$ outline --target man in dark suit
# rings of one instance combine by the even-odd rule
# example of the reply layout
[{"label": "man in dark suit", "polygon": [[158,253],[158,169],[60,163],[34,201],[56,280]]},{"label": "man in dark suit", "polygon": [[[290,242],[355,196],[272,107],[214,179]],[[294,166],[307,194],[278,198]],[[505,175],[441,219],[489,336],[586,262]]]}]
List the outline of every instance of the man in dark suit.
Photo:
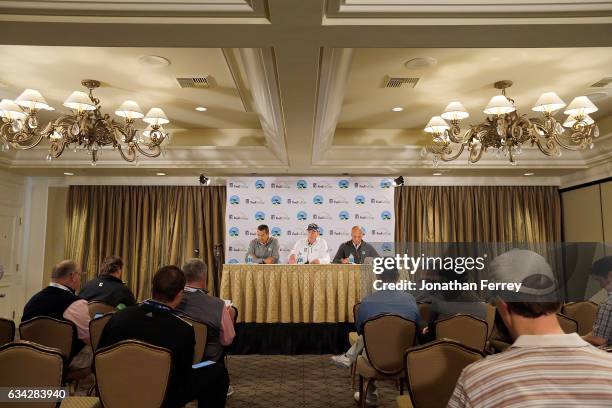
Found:
[{"label": "man in dark suit", "polygon": [[333,263],[339,263],[346,264],[348,263],[363,264],[366,258],[375,258],[380,256],[374,247],[363,240],[363,232],[360,226],[354,226],[351,231],[351,240],[341,244],[333,260]]},{"label": "man in dark suit", "polygon": [[192,368],[195,340],[193,327],[177,317],[174,310],[181,302],[186,281],[182,270],[175,266],[165,266],[157,271],[152,282],[152,298],[139,305],[130,307],[115,314],[104,328],[100,341],[100,347],[105,347],[127,339],[134,339],[169,349],[172,353],[172,366],[167,394],[163,406],[167,408],[180,407],[197,398],[199,407],[215,408],[224,407],[229,381],[227,372],[224,366],[216,364],[196,369]]},{"label": "man in dark suit", "polygon": [[131,306],[137,304],[134,296],[130,290],[121,279],[123,274],[123,263],[122,259],[116,256],[110,256],[104,259],[99,271],[98,277],[87,282],[83,287],[79,293],[80,297],[90,302],[95,301],[103,302],[112,306],[121,308]]}]

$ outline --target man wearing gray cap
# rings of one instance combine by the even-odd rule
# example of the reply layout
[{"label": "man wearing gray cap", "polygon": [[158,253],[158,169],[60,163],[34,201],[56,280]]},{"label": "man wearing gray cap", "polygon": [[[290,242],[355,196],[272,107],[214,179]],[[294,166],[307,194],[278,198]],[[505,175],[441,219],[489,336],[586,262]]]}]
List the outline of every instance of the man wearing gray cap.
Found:
[{"label": "man wearing gray cap", "polygon": [[597,315],[593,325],[593,331],[583,337],[588,342],[596,346],[612,345],[612,256],[607,256],[596,261],[593,265],[591,274],[595,280],[597,280],[601,287],[607,290],[608,296],[604,302],[599,305]]},{"label": "man wearing gray cap", "polygon": [[463,371],[448,404],[450,408],[468,407],[472,408],[497,407],[527,407],[555,406],[564,407],[609,407],[612,400],[612,355],[596,348],[583,340],[577,333],[565,334],[559,324],[556,314],[561,306],[553,273],[546,259],[533,251],[514,249],[495,258],[490,265],[490,277],[498,282],[519,282],[523,283],[518,293],[498,293],[497,308],[506,327],[515,341],[506,351],[486,358],[468,366]]},{"label": "man wearing gray cap", "polygon": [[307,237],[297,241],[290,255],[289,260],[289,264],[330,264],[330,258],[327,241],[320,237],[319,228],[317,224],[312,223],[307,226]]}]

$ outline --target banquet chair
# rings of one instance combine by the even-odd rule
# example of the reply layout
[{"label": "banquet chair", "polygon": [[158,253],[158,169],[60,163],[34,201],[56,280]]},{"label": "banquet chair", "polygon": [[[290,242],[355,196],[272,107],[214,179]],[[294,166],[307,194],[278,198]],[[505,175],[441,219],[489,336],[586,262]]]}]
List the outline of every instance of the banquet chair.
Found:
[{"label": "banquet chair", "polygon": [[486,305],[486,316],[485,320],[487,324],[488,328],[487,336],[487,340],[491,339],[495,323],[496,308],[497,307],[493,305],[488,303]]},{"label": "banquet chair", "polygon": [[557,317],[560,325],[563,331],[567,334],[577,332],[578,329],[578,325],[577,321],[561,313],[557,313]]},{"label": "banquet chair", "polygon": [[594,322],[596,318],[598,307],[596,303],[589,301],[585,301],[581,302],[566,303],[563,307],[561,313],[566,316],[577,321],[578,327],[577,331],[579,335],[584,336],[592,331]]},{"label": "banquet chair", "polygon": [[459,314],[436,321],[435,326],[436,340],[447,339],[454,340],[466,346],[477,350],[483,352],[486,346],[489,331],[487,322],[467,314]]},{"label": "banquet chair", "polygon": [[[26,341],[5,344],[0,349],[0,387],[7,387],[22,388],[26,387],[49,388],[58,388],[62,386],[64,371],[64,358],[59,350]],[[4,403],[0,404],[4,408],[22,408],[28,405],[21,402],[15,403]],[[34,404],[36,407],[51,408],[56,406],[55,402]]]},{"label": "banquet chair", "polygon": [[231,315],[234,326],[236,325],[238,318],[239,312],[236,306],[232,305],[230,308],[230,315]]},{"label": "banquet chair", "polygon": [[207,341],[208,326],[206,324],[196,320],[186,315],[181,314],[180,318],[191,325],[193,327],[195,336],[194,357],[194,364],[201,362],[203,359],[205,352]]},{"label": "banquet chair", "polygon": [[92,349],[94,352],[97,350],[100,339],[104,328],[115,312],[111,312],[103,315],[97,318],[90,320],[89,324],[90,340]]},{"label": "banquet chair", "polygon": [[60,405],[60,408],[102,408],[99,398],[95,397],[76,396],[72,396],[65,399],[63,399]]},{"label": "banquet chair", "polygon": [[404,351],[416,344],[417,328],[415,322],[400,316],[391,314],[383,314],[368,320],[364,323],[363,330],[364,347],[367,358],[361,354],[357,359],[356,368],[359,379],[360,407],[365,407],[365,396],[370,385],[373,380],[391,380],[400,382],[400,393],[403,393],[403,379],[405,374],[403,370]]},{"label": "banquet chair", "polygon": [[76,325],[72,322],[43,316],[39,316],[21,323],[19,327],[20,339],[28,341],[52,348],[59,349],[66,362],[69,362],[72,356],[74,340],[76,339]]},{"label": "banquet chair", "polygon": [[157,408],[162,406],[166,393],[171,369],[172,357],[170,350],[135,340],[125,340],[110,346],[99,349],[95,354],[95,370],[99,399],[104,407]]},{"label": "banquet chair", "polygon": [[[359,336],[357,332],[349,332],[348,337],[349,343],[351,347],[357,342]],[[356,363],[352,363],[350,369],[351,376],[352,380],[352,389],[356,388],[355,387],[356,365]],[[353,305],[353,320],[356,324],[357,319],[357,315],[361,302],[358,302]]]},{"label": "banquet chair", "polygon": [[431,312],[431,302],[418,302],[417,304],[419,309],[420,321],[423,322],[428,323],[430,318]]},{"label": "banquet chair", "polygon": [[446,407],[455,387],[457,381],[462,371],[466,366],[483,358],[483,354],[479,351],[470,348],[453,340],[437,340],[433,342],[406,350],[404,364],[408,386],[409,395],[402,395],[397,397],[397,404],[399,408],[441,408]]},{"label": "banquet chair", "polygon": [[98,301],[93,301],[88,303],[88,307],[90,318],[94,319],[96,315],[101,314],[112,313],[110,312],[115,312],[118,310],[114,306]]},{"label": "banquet chair", "polygon": [[0,346],[11,342],[14,340],[15,332],[15,324],[12,320],[0,318]]}]

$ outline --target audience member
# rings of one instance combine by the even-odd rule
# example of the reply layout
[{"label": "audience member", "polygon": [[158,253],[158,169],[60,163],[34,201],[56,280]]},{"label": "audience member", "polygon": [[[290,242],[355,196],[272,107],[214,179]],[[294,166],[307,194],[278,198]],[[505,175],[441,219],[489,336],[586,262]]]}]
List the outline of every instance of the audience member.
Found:
[{"label": "audience member", "polygon": [[205,352],[205,360],[211,360],[223,363],[224,346],[230,346],[235,336],[235,332],[231,315],[223,300],[210,295],[206,292],[207,282],[207,266],[199,259],[192,259],[183,264],[183,269],[186,279],[186,286],[184,287],[183,298],[177,309],[194,319],[204,323],[209,327]]},{"label": "audience member", "polygon": [[379,257],[379,255],[375,248],[370,244],[364,241],[363,240],[363,232],[361,227],[357,226],[353,226],[351,232],[351,240],[345,242],[340,245],[336,254],[333,260],[333,263],[338,263],[349,264],[347,263],[363,264],[366,258],[374,258]]},{"label": "audience member", "polygon": [[593,265],[591,273],[594,278],[608,293],[607,299],[599,305],[596,318],[594,322],[592,331],[583,337],[586,341],[596,346],[601,346],[612,345],[612,256],[607,256],[596,261]]},{"label": "audience member", "polygon": [[124,264],[121,258],[114,256],[110,256],[105,258],[102,264],[97,278],[92,279],[85,284],[78,295],[90,302],[95,301],[103,302],[112,306],[122,308],[136,304],[136,300],[130,289],[122,282],[123,268]]},{"label": "audience member", "polygon": [[55,265],[52,271],[50,284],[31,298],[24,307],[22,321],[26,321],[39,316],[45,316],[72,322],[76,327],[76,331],[73,346],[73,356],[70,363],[69,371],[74,372],[90,369],[92,360],[92,351],[89,345],[90,341],[89,326],[90,317],[86,300],[74,294],[80,286],[81,278],[81,269],[73,260],[64,260]]},{"label": "audience member", "polygon": [[[420,319],[418,306],[413,296],[406,292],[395,290],[379,290],[363,298],[358,310],[355,323],[359,336],[356,342],[345,354],[332,356],[332,360],[336,365],[348,368],[356,361],[358,356],[364,351],[363,332],[363,326],[366,321],[380,315],[387,314],[391,314],[398,315],[413,321],[418,324]],[[379,278],[385,283],[396,283],[399,279],[399,273],[396,268],[384,270]],[[377,393],[375,385],[373,381],[368,390],[368,395],[366,395],[366,405],[377,405]],[[359,392],[355,393],[355,399],[359,402]]]},{"label": "audience member", "polygon": [[507,282],[523,282],[518,294],[502,294],[498,301],[498,309],[504,322],[515,341],[505,352],[488,357],[465,368],[462,372],[448,406],[452,408],[463,407],[551,406],[576,407],[609,407],[612,400],[612,355],[597,349],[580,338],[576,333],[566,334],[562,331],[556,316],[561,304],[556,295],[556,286],[550,266],[542,256],[531,251],[514,249],[495,258],[490,265],[491,273],[500,277],[505,276]]},{"label": "audience member", "polygon": [[251,263],[262,264],[276,264],[279,260],[279,253],[280,249],[278,241],[276,238],[270,236],[269,227],[264,224],[257,226],[257,238],[253,239],[250,243],[245,257],[245,261],[249,262],[249,256]]},{"label": "audience member", "polygon": [[104,328],[100,341],[100,348],[128,339],[138,340],[169,349],[172,353],[172,367],[167,394],[163,407],[180,407],[197,398],[199,407],[224,407],[229,382],[227,372],[224,366],[216,364],[196,369],[192,368],[195,340],[194,330],[190,325],[176,316],[175,309],[181,302],[186,281],[182,270],[175,266],[164,266],[155,273],[152,283],[152,298],[139,305],[129,307],[115,314]]}]

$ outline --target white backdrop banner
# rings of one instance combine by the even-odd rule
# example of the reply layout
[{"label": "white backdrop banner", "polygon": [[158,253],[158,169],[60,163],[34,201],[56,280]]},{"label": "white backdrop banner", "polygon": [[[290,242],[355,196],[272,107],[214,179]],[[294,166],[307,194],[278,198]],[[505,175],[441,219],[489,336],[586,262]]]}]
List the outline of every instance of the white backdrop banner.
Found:
[{"label": "white backdrop banner", "polygon": [[280,249],[280,263],[286,263],[290,252],[297,240],[307,235],[306,228],[309,223],[317,223],[329,247],[330,255],[332,259],[341,243],[350,240],[351,228],[356,224],[364,229],[364,241],[393,243],[395,223],[394,208],[394,191],[391,180],[385,178],[299,177],[245,177],[228,179],[227,186],[225,257],[227,263],[243,263],[250,240],[256,238],[257,225],[264,224],[269,226],[271,235],[279,239]]}]

